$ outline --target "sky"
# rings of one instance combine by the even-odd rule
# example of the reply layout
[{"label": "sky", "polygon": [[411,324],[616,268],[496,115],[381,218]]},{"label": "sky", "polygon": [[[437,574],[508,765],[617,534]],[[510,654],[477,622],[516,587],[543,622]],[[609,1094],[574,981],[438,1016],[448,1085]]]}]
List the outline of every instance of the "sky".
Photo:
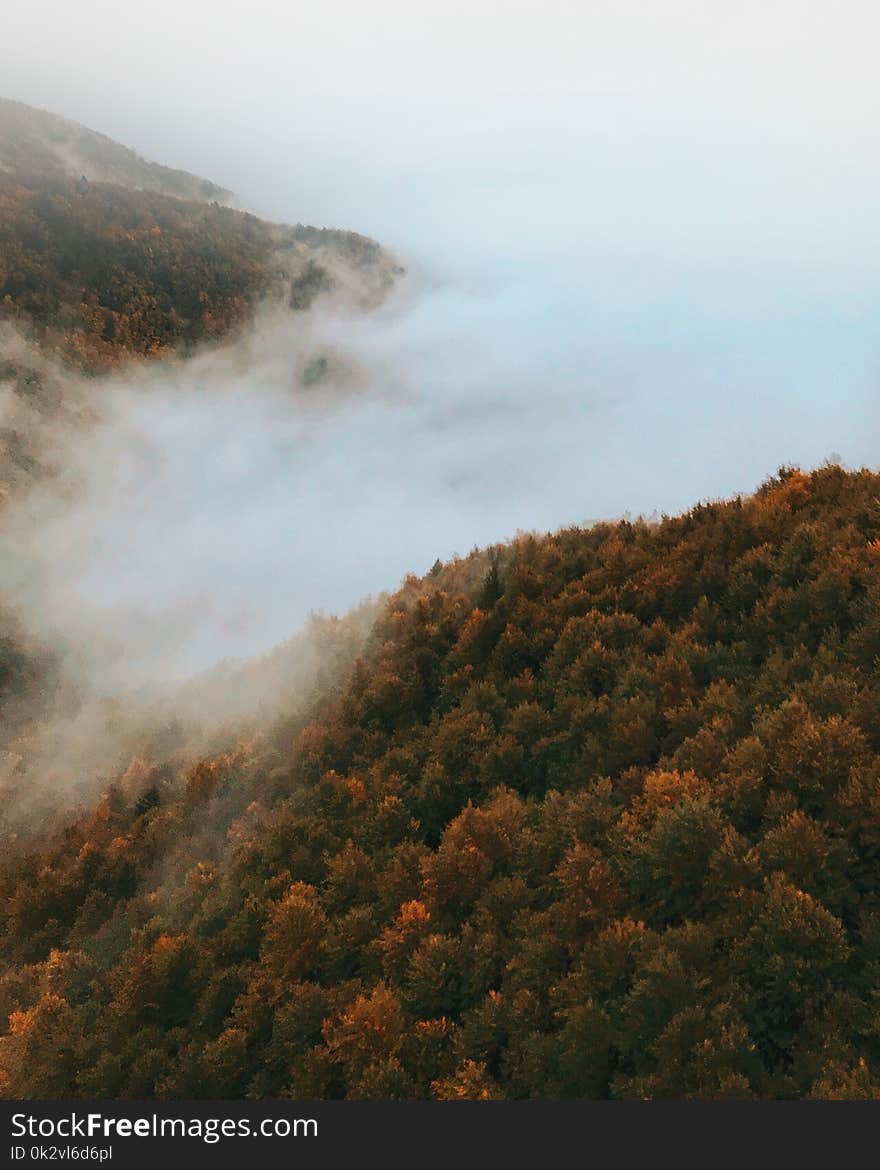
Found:
[{"label": "sky", "polygon": [[[5,11],[0,63],[2,93],[82,121],[156,160],[200,173],[236,191],[243,204],[271,218],[359,229],[396,251],[409,271],[403,288],[376,317],[352,322],[328,312],[308,326],[367,373],[363,398],[330,400],[320,411],[279,410],[270,372],[303,341],[290,323],[272,325],[251,371],[208,363],[154,392],[151,406],[115,387],[117,406],[78,458],[93,476],[62,541],[57,514],[29,545],[32,596],[59,622],[65,612],[92,633],[116,612],[119,647],[137,623],[154,631],[149,652],[126,655],[143,673],[187,672],[229,652],[251,654],[292,633],[310,609],[337,610],[473,545],[606,516],[676,512],[702,499],[750,490],[783,462],[878,464],[880,258],[878,8],[858,2],[669,0],[411,2],[163,0],[121,11],[114,0],[31,0]],[[136,523],[115,500],[122,465],[141,467]],[[146,442],[159,452],[149,466],[119,455]]]}]

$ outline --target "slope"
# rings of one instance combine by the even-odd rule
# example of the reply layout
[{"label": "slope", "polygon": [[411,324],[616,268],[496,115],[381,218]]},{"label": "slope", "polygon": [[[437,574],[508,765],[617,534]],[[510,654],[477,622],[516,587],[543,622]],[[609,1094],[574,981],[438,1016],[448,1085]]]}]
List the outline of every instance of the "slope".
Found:
[{"label": "slope", "polygon": [[116,184],[191,199],[230,201],[231,193],[208,180],[146,160],[130,149],[69,119],[5,98],[0,98],[0,169],[12,172],[24,170],[54,178],[69,177]]},{"label": "slope", "polygon": [[878,1095],[877,963],[880,952],[880,614],[880,476],[828,466],[808,475],[786,468],[749,498],[703,505],[657,524],[622,522],[525,538],[408,580],[377,621],[364,652],[340,680],[327,682],[308,708],[201,761],[141,760],[97,802],[42,838],[10,844],[2,866],[2,1012],[10,1021],[0,1047],[4,1092],[11,1096],[571,1097],[865,1097]]}]

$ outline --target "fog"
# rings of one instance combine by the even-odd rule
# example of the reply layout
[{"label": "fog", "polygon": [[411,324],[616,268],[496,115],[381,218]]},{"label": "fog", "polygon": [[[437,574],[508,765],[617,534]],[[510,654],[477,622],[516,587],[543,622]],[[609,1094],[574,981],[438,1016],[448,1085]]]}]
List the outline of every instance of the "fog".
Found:
[{"label": "fog", "polygon": [[[6,580],[42,633],[69,639],[103,689],[182,677],[220,658],[257,654],[296,631],[310,610],[339,611],[446,556],[516,534],[628,513],[656,514],[753,487],[781,463],[877,463],[880,275],[876,221],[880,174],[873,112],[880,94],[872,59],[879,21],[872,4],[751,3],[435,4],[157,4],[129,24],[104,0],[86,0],[74,10],[39,2],[12,11],[0,56],[5,94],[74,117],[160,161],[205,174],[268,217],[345,227],[371,234],[397,253],[409,272],[383,309],[359,316],[326,300],[305,318],[265,314],[249,343],[101,388],[100,424],[59,441],[68,478],[35,494],[8,525]],[[330,379],[304,392],[294,376],[310,352],[333,353]]]}]

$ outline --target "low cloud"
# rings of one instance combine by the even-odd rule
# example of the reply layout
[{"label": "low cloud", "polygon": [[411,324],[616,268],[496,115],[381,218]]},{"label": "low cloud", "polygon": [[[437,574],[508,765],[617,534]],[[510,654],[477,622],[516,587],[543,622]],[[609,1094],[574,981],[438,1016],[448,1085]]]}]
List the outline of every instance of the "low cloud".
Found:
[{"label": "low cloud", "polygon": [[[764,353],[736,351],[735,339],[748,315],[745,290],[730,282],[720,323],[717,296],[712,316],[695,312],[682,344],[651,300],[652,274],[643,272],[636,283],[640,304],[610,280],[585,314],[584,272],[534,259],[515,268],[450,271],[438,279],[414,266],[381,308],[363,314],[325,296],[306,314],[267,309],[245,337],[182,362],[150,366],[89,385],[88,399],[96,420],[73,428],[65,418],[51,436],[52,459],[61,473],[45,479],[2,516],[0,589],[22,609],[29,627],[66,653],[96,695],[177,682],[218,662],[263,653],[301,629],[310,611],[337,613],[450,555],[511,537],[519,530],[543,530],[624,513],[675,510],[706,496],[750,489],[781,461],[819,462],[835,448],[851,461],[860,454],[822,424],[829,402],[783,381],[767,392],[775,354],[783,354],[790,322],[774,323],[779,335]],[[703,274],[663,288],[680,322],[687,302],[712,300]],[[804,334],[799,362],[810,358],[810,339]]]}]

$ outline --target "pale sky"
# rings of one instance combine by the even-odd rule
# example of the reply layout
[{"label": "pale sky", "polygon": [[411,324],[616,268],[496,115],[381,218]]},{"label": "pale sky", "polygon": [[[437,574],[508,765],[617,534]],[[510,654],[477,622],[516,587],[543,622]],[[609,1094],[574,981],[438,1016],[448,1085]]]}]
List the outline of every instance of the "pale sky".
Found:
[{"label": "pale sky", "polygon": [[188,96],[201,109],[229,110],[240,101],[265,114],[270,102],[288,110],[293,102],[327,95],[364,99],[379,94],[418,99],[543,93],[614,92],[653,99],[711,102],[737,109],[767,100],[839,113],[873,93],[877,7],[866,0],[739,0],[734,5],[712,0],[453,0],[375,0],[370,5],[353,0],[252,0],[248,4],[221,0],[154,0],[149,5],[120,7],[116,0],[85,0],[73,6],[53,0],[30,0],[4,6],[4,73],[13,87],[87,103],[101,95],[138,105]]}]

